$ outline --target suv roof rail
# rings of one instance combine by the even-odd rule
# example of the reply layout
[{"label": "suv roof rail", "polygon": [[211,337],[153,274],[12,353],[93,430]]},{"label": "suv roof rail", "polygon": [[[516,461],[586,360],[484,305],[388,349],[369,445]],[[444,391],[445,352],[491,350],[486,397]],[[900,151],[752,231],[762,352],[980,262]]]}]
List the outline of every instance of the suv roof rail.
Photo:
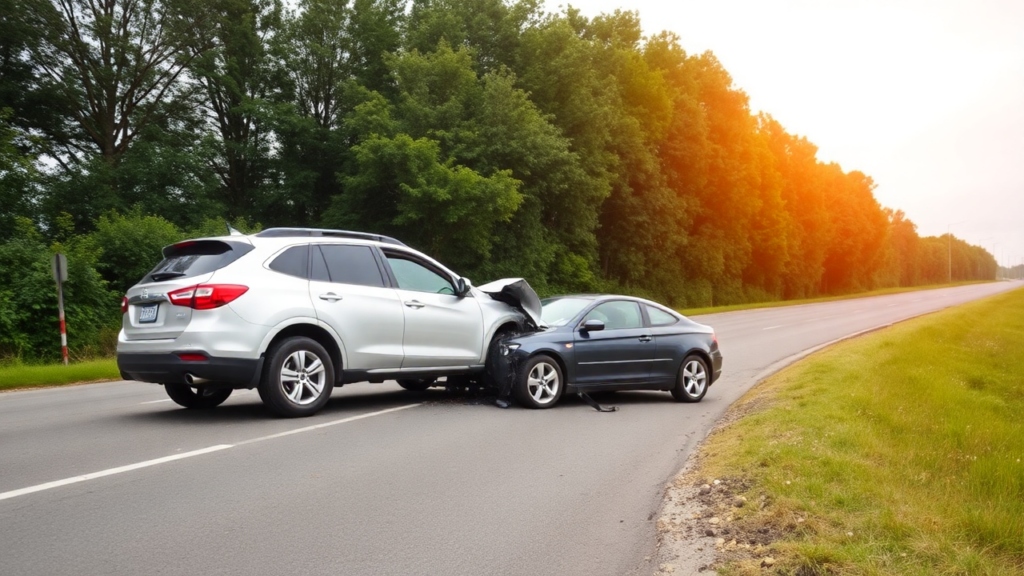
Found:
[{"label": "suv roof rail", "polygon": [[406,247],[407,245],[397,239],[387,236],[361,232],[340,230],[309,228],[268,228],[254,235],[258,237],[276,238],[291,237],[332,237],[362,239],[374,241]]}]

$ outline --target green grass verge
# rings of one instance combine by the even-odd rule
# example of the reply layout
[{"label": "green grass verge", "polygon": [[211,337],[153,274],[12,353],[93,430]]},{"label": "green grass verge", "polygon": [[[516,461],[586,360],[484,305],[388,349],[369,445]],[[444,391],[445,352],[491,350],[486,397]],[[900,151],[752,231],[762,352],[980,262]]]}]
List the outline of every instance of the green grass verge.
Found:
[{"label": "green grass verge", "polygon": [[730,305],[724,306],[691,308],[677,310],[682,314],[689,316],[751,309],[780,307],[860,298],[926,290],[936,289],[995,282],[995,280],[989,281],[969,281],[946,284],[909,287],[898,287],[840,295],[808,299],[790,300]]},{"label": "green grass verge", "polygon": [[0,365],[0,390],[42,386],[49,386],[120,379],[119,372],[114,358],[84,361],[72,363],[67,366],[60,364],[51,364],[35,365],[16,362],[5,365]]},{"label": "green grass verge", "polygon": [[[772,574],[943,575],[1024,575],[1024,290],[1017,290],[894,326],[879,333],[838,344],[788,368],[758,385],[732,408],[735,421],[713,434],[700,450],[699,478],[737,478],[748,501],[768,504],[734,509],[734,533],[781,533],[769,551],[777,561]],[[733,556],[722,570],[723,575],[765,573],[759,558]]]}]

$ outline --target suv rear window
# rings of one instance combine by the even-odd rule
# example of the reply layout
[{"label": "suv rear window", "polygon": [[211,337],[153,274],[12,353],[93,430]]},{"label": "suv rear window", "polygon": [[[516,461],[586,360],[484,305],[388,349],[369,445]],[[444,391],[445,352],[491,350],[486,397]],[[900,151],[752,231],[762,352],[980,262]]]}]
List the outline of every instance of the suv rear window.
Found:
[{"label": "suv rear window", "polygon": [[309,246],[306,245],[292,247],[286,250],[277,257],[269,264],[269,268],[275,271],[285,274],[305,279],[308,278],[308,260]]},{"label": "suv rear window", "polygon": [[231,242],[212,240],[185,241],[163,248],[164,259],[140,281],[140,283],[159,282],[179,278],[191,277],[206,274],[226,266],[252,250],[253,246],[247,243]]}]

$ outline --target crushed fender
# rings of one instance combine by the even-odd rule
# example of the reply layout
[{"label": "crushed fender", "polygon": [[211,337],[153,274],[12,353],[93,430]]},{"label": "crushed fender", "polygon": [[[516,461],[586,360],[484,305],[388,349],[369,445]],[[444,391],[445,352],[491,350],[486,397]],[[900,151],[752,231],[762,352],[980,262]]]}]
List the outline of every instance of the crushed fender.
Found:
[{"label": "crushed fender", "polygon": [[509,279],[502,279],[479,286],[477,289],[487,294],[493,299],[507,304],[521,312],[532,325],[534,329],[540,329],[544,324],[541,318],[541,305],[539,296],[523,278],[511,278]]},{"label": "crushed fender", "polygon": [[[495,355],[488,360],[494,364],[489,384],[497,390],[498,395],[494,404],[502,409],[511,407],[511,392],[516,380],[518,366],[515,355],[510,354],[506,342],[526,332],[544,329],[545,325],[541,318],[541,299],[523,278],[509,278],[488,283],[476,288],[496,300],[508,304],[523,314],[523,321],[518,330],[506,333],[498,340]],[[585,402],[599,412],[616,412],[618,407],[605,407],[595,401],[586,392],[577,392],[578,396]]]}]

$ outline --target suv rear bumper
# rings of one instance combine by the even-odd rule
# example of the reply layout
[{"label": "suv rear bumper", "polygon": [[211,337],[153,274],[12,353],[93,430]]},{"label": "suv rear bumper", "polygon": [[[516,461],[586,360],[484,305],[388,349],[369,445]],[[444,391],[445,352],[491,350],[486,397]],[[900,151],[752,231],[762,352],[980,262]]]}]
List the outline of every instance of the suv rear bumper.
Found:
[{"label": "suv rear bumper", "polygon": [[[156,383],[187,383],[186,374],[190,374],[195,379],[207,380],[211,384],[229,385],[234,388],[254,388],[258,385],[264,358],[254,359],[229,358],[208,356],[206,361],[183,361],[178,355],[171,353],[118,353],[117,363],[122,379]],[[197,353],[191,349],[188,353]]]}]

